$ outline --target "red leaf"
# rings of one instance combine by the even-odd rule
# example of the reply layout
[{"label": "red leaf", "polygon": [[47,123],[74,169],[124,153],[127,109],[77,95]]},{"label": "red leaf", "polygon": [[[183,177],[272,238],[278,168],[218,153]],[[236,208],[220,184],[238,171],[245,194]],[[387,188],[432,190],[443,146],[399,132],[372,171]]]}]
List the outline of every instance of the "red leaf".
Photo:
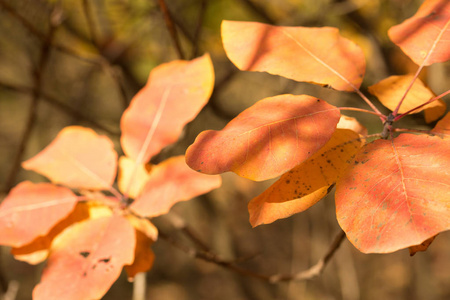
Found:
[{"label": "red leaf", "polygon": [[234,119],[221,131],[205,131],[198,135],[194,143],[187,150],[186,155],[188,165],[195,170],[208,174],[215,174],[232,171],[243,177],[258,181],[276,177],[286,172],[307,159],[323,146],[330,138],[335,130],[341,114],[338,109],[324,101],[311,96],[303,95],[298,96],[290,95],[280,95],[261,100],[240,114]]},{"label": "red leaf", "polygon": [[337,219],[348,238],[360,251],[367,253],[382,253],[391,252],[418,244],[442,231],[450,230],[450,140],[434,136],[403,134],[392,140],[378,140],[365,146],[356,157],[352,165],[340,179],[337,183],[336,202]]},{"label": "red leaf", "polygon": [[196,116],[207,102],[212,92],[214,81],[214,73],[211,59],[207,54],[199,58],[189,61],[175,61],[161,65],[153,69],[146,85],[133,99],[129,107],[124,113],[121,120],[121,127],[122,131],[121,142],[122,147],[127,156],[142,164],[147,162],[164,147],[176,141],[181,133],[184,126]]},{"label": "red leaf", "polygon": [[310,82],[330,86],[335,89],[345,91],[353,91],[361,85],[365,71],[365,62],[364,55],[359,46],[339,35],[338,29],[329,27],[317,28],[274,26],[253,22],[222,21],[222,38],[225,50],[230,59],[240,70],[255,71],[262,71],[300,81]]},{"label": "red leaf", "polygon": [[169,159],[153,167],[150,173],[148,181],[143,190],[142,193],[130,207],[130,209],[141,216],[152,217],[167,213],[172,206],[177,202],[184,201],[208,192],[213,189],[218,188],[221,184],[221,176],[210,176],[198,173],[192,170],[186,165],[184,156],[177,156]]},{"label": "red leaf", "polygon": [[109,189],[113,182],[116,174],[117,164],[117,154],[114,149],[114,146],[110,139],[105,136],[99,136],[91,129],[78,126],[71,126],[63,129],[54,140],[54,141],[38,154],[32,158],[22,163],[22,166],[26,169],[35,171],[49,178],[52,182],[73,188],[82,189],[92,189],[96,190],[105,189]]},{"label": "red leaf", "polygon": [[428,66],[434,63],[449,61],[450,57],[450,1],[446,0],[426,0],[421,6],[415,15],[398,25],[392,27],[388,32],[390,39],[398,46],[418,65]]},{"label": "red leaf", "polygon": [[33,299],[38,300],[64,299],[69,300],[100,299],[119,276],[124,265],[131,264],[134,260],[134,253],[136,241],[134,229],[126,219],[120,216],[112,216],[81,222],[69,227],[54,240],[47,266],[44,270],[41,281],[35,288],[33,292]]},{"label": "red leaf", "polygon": [[69,188],[58,187],[48,183],[35,184],[27,181],[21,183],[11,190],[0,206],[0,244],[15,247],[19,247],[29,243],[39,236],[44,236],[61,220],[68,216],[75,207],[77,201],[77,197]]}]

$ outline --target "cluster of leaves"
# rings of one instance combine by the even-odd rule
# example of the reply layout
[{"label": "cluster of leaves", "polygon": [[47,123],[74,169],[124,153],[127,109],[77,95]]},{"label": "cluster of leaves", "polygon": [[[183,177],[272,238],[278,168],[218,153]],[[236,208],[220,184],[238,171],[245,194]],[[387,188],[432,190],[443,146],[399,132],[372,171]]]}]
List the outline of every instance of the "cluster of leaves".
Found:
[{"label": "cluster of leaves", "polygon": [[[229,122],[222,131],[203,131],[185,153],[188,165],[199,172],[214,174],[232,171],[243,177],[259,181],[281,176],[279,180],[249,203],[250,222],[254,226],[266,224],[305,210],[319,201],[336,186],[335,196],[337,220],[354,246],[364,253],[386,253],[417,245],[450,228],[450,114],[446,114],[431,131],[395,128],[396,122],[406,116],[423,111],[427,122],[436,121],[446,113],[446,105],[440,98],[450,93],[450,89],[437,97],[418,77],[423,67],[450,60],[450,2],[446,0],[426,0],[415,15],[389,30],[389,37],[418,67],[417,73],[389,77],[369,87],[369,91],[386,107],[393,111],[388,115],[383,115],[359,89],[365,73],[365,61],[362,50],[351,41],[341,36],[336,28],[314,28],[274,26],[252,22],[223,21],[222,26],[222,40],[228,57],[240,70],[266,72],[295,80],[315,83],[341,91],[356,92],[373,110],[361,110],[377,115],[384,125],[384,131],[367,137],[362,126],[354,119],[341,116],[340,111],[349,108],[339,108],[309,95],[283,95],[262,99]],[[409,248],[413,253],[428,246]]]},{"label": "cluster of leaves", "polygon": [[384,116],[359,89],[365,74],[365,61],[361,48],[340,35],[338,29],[271,26],[259,23],[224,21],[222,25],[223,44],[230,60],[241,70],[263,71],[293,79],[323,85],[341,91],[356,92],[373,110],[362,110],[377,115],[384,124],[384,132],[369,136],[363,126],[355,119],[341,115],[341,109],[310,95],[281,95],[263,99],[236,117],[221,131],[206,131],[201,133],[183,156],[172,157],[155,166],[149,163],[151,158],[178,138],[185,124],[193,120],[212,94],[214,76],[212,64],[208,54],[191,61],[176,61],[156,67],[151,73],[147,84],[133,99],[121,120],[121,146],[125,155],[119,158],[110,139],[96,134],[92,129],[75,126],[67,127],[40,153],[23,163],[23,167],[46,176],[52,183],[22,182],[11,191],[0,206],[0,244],[12,247],[12,254],[18,259],[34,264],[47,260],[41,281],[33,291],[33,299],[97,299],[103,296],[125,267],[130,278],[151,268],[154,257],[149,246],[157,239],[158,231],[149,219],[167,212],[173,204],[195,197],[220,186],[220,173],[232,171],[243,177],[258,181],[282,176],[273,185],[249,203],[250,221],[253,226],[270,223],[308,209],[335,188],[337,220],[350,241],[361,251],[383,253],[422,244],[411,251],[425,250],[435,235],[450,228],[450,114],[441,119],[431,131],[415,134],[399,132],[411,130],[394,127],[397,121],[408,115],[424,111],[426,122],[438,121],[447,109],[441,98],[450,91],[437,96],[417,78],[423,67],[450,60],[450,3],[446,0],[426,0],[414,16],[389,30],[389,37],[419,66],[416,74],[392,76],[368,88],[392,113]]},{"label": "cluster of leaves", "polygon": [[[146,85],[133,99],[121,119],[121,145],[125,155],[119,158],[110,139],[99,135],[89,128],[74,126],[64,128],[49,146],[23,164],[23,168],[45,175],[53,183],[40,183],[22,182],[12,189],[0,206],[0,244],[12,247],[12,253],[17,259],[36,264],[48,259],[41,281],[33,291],[33,299],[100,299],[118,277],[124,266],[131,280],[137,273],[151,269],[154,258],[150,246],[158,238],[158,230],[148,219],[167,213],[171,206],[180,201],[187,200],[221,186],[221,176],[209,176],[194,171],[186,165],[184,156],[172,157],[156,165],[149,164],[150,159],[164,147],[176,141],[181,133],[184,125],[192,120],[207,102],[212,92],[214,81],[213,67],[209,56],[205,55],[189,62],[176,61],[153,68]],[[117,180],[118,190],[113,186],[118,168],[119,173]]]}]

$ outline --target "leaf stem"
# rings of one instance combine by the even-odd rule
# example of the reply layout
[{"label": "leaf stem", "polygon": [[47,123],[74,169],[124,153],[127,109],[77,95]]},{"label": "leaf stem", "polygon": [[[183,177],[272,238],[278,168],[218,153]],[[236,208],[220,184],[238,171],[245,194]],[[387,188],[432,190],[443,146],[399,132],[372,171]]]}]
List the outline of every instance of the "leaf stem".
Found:
[{"label": "leaf stem", "polygon": [[394,120],[395,121],[396,121],[402,118],[416,110],[421,108],[443,97],[450,93],[450,89],[445,92],[439,95],[432,98],[426,102],[402,114],[395,117]]},{"label": "leaf stem", "polygon": [[343,110],[356,111],[362,112],[375,115],[378,116],[384,121],[386,120],[386,116],[379,112],[376,112],[364,109],[351,107],[339,107],[339,110]]},{"label": "leaf stem", "polygon": [[386,116],[382,114],[370,100],[357,88],[352,84],[350,82],[350,84],[357,94],[370,106],[375,113],[379,116],[382,121],[384,121],[386,120]]}]

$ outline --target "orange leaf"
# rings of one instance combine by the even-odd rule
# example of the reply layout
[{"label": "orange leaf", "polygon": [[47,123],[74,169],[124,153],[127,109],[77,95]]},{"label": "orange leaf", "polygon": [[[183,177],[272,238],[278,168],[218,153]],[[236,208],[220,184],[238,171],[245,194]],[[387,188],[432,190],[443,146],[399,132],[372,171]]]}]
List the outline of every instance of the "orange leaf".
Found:
[{"label": "orange leaf", "polygon": [[263,224],[267,224],[282,218],[285,218],[297,213],[304,211],[319,201],[328,193],[330,188],[348,165],[351,159],[362,146],[362,140],[358,134],[348,129],[337,129],[326,145],[321,148],[318,152],[306,161],[286,173],[277,181],[261,194],[250,201],[248,207],[250,215],[250,222],[253,227]]},{"label": "orange leaf", "polygon": [[132,281],[137,274],[142,272],[146,272],[151,269],[154,261],[155,256],[151,248],[150,248],[154,241],[145,234],[136,229],[136,247],[134,256],[135,258],[133,264],[124,267],[128,275],[128,280]]},{"label": "orange leaf", "polygon": [[57,136],[54,141],[38,154],[32,158],[22,163],[22,166],[26,169],[35,171],[49,178],[52,182],[65,185],[72,188],[83,189],[109,189],[113,182],[116,174],[117,162],[117,155],[113,148],[114,146],[110,139],[105,136],[99,136],[91,129],[78,126],[71,126],[63,129]]},{"label": "orange leaf", "polygon": [[77,202],[77,197],[70,189],[63,187],[58,187],[48,183],[36,184],[26,181],[16,185],[0,205],[0,244],[9,246],[18,247],[25,245],[32,241],[37,237],[46,235],[56,224],[70,214],[73,210]]},{"label": "orange leaf", "polygon": [[207,54],[199,58],[189,61],[175,61],[161,65],[153,69],[146,85],[132,100],[130,105],[123,115],[121,121],[121,144],[125,154],[139,163],[147,163],[153,155],[157,154],[162,148],[176,141],[179,137],[184,126],[196,116],[207,102],[212,92],[214,81],[214,73],[211,59]]},{"label": "orange leaf", "polygon": [[337,28],[326,27],[318,28],[274,26],[253,22],[222,21],[222,39],[227,56],[240,70],[253,71],[260,71],[282,76],[299,81],[303,81],[330,86],[336,90],[353,91],[359,88],[362,82],[365,71],[365,61],[363,51],[351,41],[340,36]]},{"label": "orange leaf", "polygon": [[426,251],[431,244],[434,240],[436,236],[434,236],[430,238],[421,243],[421,244],[409,247],[409,252],[411,257],[412,256],[416,254],[416,253],[422,251]]},{"label": "orange leaf", "polygon": [[153,167],[148,181],[143,190],[141,195],[131,204],[130,209],[141,216],[152,217],[167,213],[175,203],[188,200],[192,198],[208,192],[213,189],[218,188],[221,184],[221,176],[210,176],[199,173],[192,170],[186,165],[184,156],[177,156],[168,159]]},{"label": "orange leaf", "polygon": [[[369,92],[376,96],[384,106],[393,111],[396,107],[415,76],[413,75],[403,75],[401,76],[391,76],[369,87]],[[421,80],[417,78],[405,98],[398,112],[398,113],[402,114],[414,108],[423,104],[435,96],[433,92],[427,87],[424,84]],[[440,99],[412,112],[413,113],[417,113],[423,110],[433,110],[432,114],[428,115],[427,122],[431,122],[434,121],[443,115],[446,111],[446,104]]]},{"label": "orange leaf", "polygon": [[404,53],[408,56],[419,66],[426,66],[440,62],[444,62],[450,59],[450,1],[446,0],[426,0],[420,7],[416,14],[402,23],[391,28],[388,32],[390,39],[398,46],[402,49]]},{"label": "orange leaf", "polygon": [[133,226],[136,230],[142,233],[152,240],[156,241],[158,237],[158,230],[148,219],[142,218],[138,218],[137,216],[133,215],[127,215],[126,217],[127,219]]},{"label": "orange leaf", "polygon": [[324,101],[311,96],[303,95],[298,96],[290,95],[281,95],[261,100],[240,114],[220,131],[207,130],[199,134],[194,143],[187,150],[186,155],[188,165],[195,170],[208,174],[215,174],[232,171],[243,177],[258,181],[276,177],[286,172],[307,159],[322,147],[331,137],[339,120],[340,114],[338,109]]},{"label": "orange leaf", "polygon": [[77,300],[100,299],[107,291],[120,274],[123,266],[130,264],[134,261],[134,253],[136,241],[134,229],[126,219],[120,216],[113,216],[80,222],[70,227],[58,236],[53,243],[47,266],[44,270],[41,281],[35,288],[33,292],[33,299],[38,300],[42,299],[49,300],[54,299]]},{"label": "orange leaf", "polygon": [[44,261],[47,257],[49,253],[49,249],[53,239],[69,226],[75,223],[89,218],[89,204],[85,203],[77,203],[74,210],[65,218],[58,223],[51,229],[49,233],[44,236],[41,236],[37,238],[30,243],[19,248],[12,248],[11,252],[17,260],[25,261],[31,264],[37,264]]},{"label": "orange leaf", "polygon": [[125,156],[121,156],[119,160],[119,168],[118,185],[119,189],[123,194],[128,196],[132,198],[136,198],[141,192],[144,186],[148,179],[150,170],[151,170],[151,165],[138,164],[137,162],[130,158]]},{"label": "orange leaf", "polygon": [[377,140],[367,145],[359,152],[351,166],[337,182],[336,196],[336,209],[338,222],[347,235],[348,239],[361,251],[367,253],[385,253],[394,251],[418,244],[442,231],[450,230],[450,140],[434,136],[403,134],[391,140]]},{"label": "orange leaf", "polygon": [[433,129],[432,132],[439,133],[447,134],[450,138],[450,112],[448,113],[447,113],[445,117],[440,120]]}]

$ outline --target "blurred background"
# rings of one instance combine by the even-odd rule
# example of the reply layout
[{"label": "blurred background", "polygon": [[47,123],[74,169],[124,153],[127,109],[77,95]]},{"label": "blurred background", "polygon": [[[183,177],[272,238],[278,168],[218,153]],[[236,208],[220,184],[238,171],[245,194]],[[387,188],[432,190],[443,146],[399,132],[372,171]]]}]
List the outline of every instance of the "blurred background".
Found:
[{"label": "blurred background", "polygon": [[[263,73],[240,72],[230,62],[223,51],[220,35],[221,20],[243,20],[290,26],[333,26],[362,47],[365,52],[368,66],[362,90],[383,112],[387,112],[367,91],[367,87],[390,75],[413,73],[417,67],[387,38],[387,30],[415,13],[422,1],[408,0],[116,0],[0,0],[0,199],[4,198],[10,189],[22,180],[42,181],[46,179],[20,168],[20,162],[31,157],[48,145],[62,128],[69,125],[87,126],[112,138],[119,153],[120,117],[134,95],[145,83],[150,70],[159,64],[177,59],[191,59],[207,52],[211,54],[216,74],[216,87],[210,102],[193,122],[187,125],[184,134],[176,144],[165,149],[154,159],[155,163],[170,156],[182,154],[200,131],[208,129],[220,129],[240,112],[262,98],[284,93],[307,94],[319,97],[334,105],[368,108],[355,94],[340,92]],[[177,204],[168,215],[153,220],[165,235],[152,246],[156,256],[155,264],[145,278],[145,293],[135,291],[135,299],[167,300],[322,299],[450,299],[450,232],[441,233],[427,251],[410,257],[408,250],[382,255],[368,255],[360,253],[345,239],[320,277],[307,281],[295,281],[273,284],[255,277],[242,275],[228,268],[192,257],[192,249],[207,249],[245,269],[265,275],[294,273],[307,269],[323,257],[339,230],[335,216],[333,196],[329,196],[306,212],[252,229],[248,221],[247,202],[269,186],[271,182],[255,183],[232,174],[223,174],[223,187],[197,199]],[[0,286],[3,292],[9,288],[17,291],[16,295],[7,299],[30,300],[32,289],[39,281],[44,264],[33,266],[14,260],[5,246],[0,251]],[[449,88],[450,65],[446,63],[425,68],[422,78],[438,95]],[[103,299],[133,299],[133,289],[137,290],[143,286],[129,282],[123,274]],[[370,133],[381,132],[382,125],[375,116],[348,112],[368,128]],[[424,123],[422,113],[404,119],[401,125],[426,129],[435,125]],[[173,221],[182,219],[188,226],[188,231],[176,228]],[[190,231],[205,244],[197,243],[188,235]]]}]

